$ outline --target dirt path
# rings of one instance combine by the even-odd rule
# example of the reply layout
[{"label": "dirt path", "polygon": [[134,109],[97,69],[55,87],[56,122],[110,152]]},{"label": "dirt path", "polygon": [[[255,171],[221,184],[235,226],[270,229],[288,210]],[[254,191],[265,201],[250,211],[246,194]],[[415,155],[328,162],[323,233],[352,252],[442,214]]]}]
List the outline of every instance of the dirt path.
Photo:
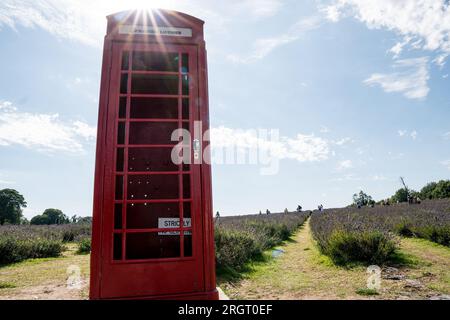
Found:
[{"label": "dirt path", "polygon": [[311,235],[309,222],[293,236],[294,241],[287,244],[281,248],[286,252],[279,257],[265,263],[258,263],[253,266],[252,271],[244,275],[244,279],[236,283],[223,283],[222,286],[231,299],[418,299],[445,298],[444,294],[450,294],[450,249],[421,240],[411,239],[402,239],[401,244],[401,249],[412,263],[408,267],[383,269],[382,275],[392,279],[382,279],[379,295],[367,296],[360,290],[366,288],[367,278],[366,268],[360,267],[349,269],[334,266],[329,259],[318,252]]}]

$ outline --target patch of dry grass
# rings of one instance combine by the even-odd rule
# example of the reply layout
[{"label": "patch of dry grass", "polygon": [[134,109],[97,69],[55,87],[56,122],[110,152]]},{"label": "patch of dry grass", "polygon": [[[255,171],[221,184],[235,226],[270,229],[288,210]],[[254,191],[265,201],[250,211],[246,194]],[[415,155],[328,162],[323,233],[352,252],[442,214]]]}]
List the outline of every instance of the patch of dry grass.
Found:
[{"label": "patch of dry grass", "polygon": [[[90,255],[79,255],[75,254],[77,248],[75,244],[68,244],[68,250],[59,258],[52,258],[34,259],[6,266],[0,268],[0,283],[8,284],[0,288],[0,299],[74,299],[87,298],[88,289],[87,285],[89,277],[89,263]],[[69,276],[68,269],[69,266],[76,266],[80,268],[82,283],[82,290],[68,289],[66,285]]]}]

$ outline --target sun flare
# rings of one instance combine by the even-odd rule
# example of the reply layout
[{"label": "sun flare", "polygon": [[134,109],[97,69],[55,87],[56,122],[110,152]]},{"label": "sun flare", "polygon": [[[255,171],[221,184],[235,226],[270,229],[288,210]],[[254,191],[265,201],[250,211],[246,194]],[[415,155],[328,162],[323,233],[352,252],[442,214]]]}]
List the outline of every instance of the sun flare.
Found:
[{"label": "sun flare", "polygon": [[133,8],[133,9],[146,10],[158,9],[159,8],[164,9],[168,9],[172,8],[173,2],[174,1],[168,0],[133,0],[129,2],[129,6]]}]

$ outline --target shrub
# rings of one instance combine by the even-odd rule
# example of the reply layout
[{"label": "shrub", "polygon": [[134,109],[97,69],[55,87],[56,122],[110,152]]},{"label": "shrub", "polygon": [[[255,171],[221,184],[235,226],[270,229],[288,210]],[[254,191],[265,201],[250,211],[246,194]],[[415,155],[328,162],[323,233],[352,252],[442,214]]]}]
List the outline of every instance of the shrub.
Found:
[{"label": "shrub", "polygon": [[77,244],[78,247],[77,252],[79,254],[87,254],[91,252],[91,239],[89,238],[84,238],[80,240],[79,241]]},{"label": "shrub", "polygon": [[223,267],[240,268],[250,259],[261,253],[261,251],[258,247],[254,238],[250,234],[240,231],[218,228],[215,231],[215,239],[216,261],[218,267]]},{"label": "shrub", "polygon": [[54,257],[59,257],[65,248],[62,242],[57,240],[52,240],[40,238],[28,239],[26,240],[8,236],[4,237],[0,237],[0,265],[2,265],[17,262],[27,259],[37,258]]},{"label": "shrub", "polygon": [[400,235],[406,237],[413,237],[414,235],[413,231],[412,230],[411,225],[405,222],[401,222],[394,227],[394,231]]},{"label": "shrub", "polygon": [[431,225],[430,226],[426,226],[414,228],[413,231],[414,236],[432,241],[445,246],[450,246],[450,225],[439,226],[435,226]]},{"label": "shrub", "polygon": [[334,231],[331,235],[326,246],[322,246],[323,253],[329,256],[333,262],[339,265],[346,265],[354,262],[358,262],[374,264],[380,264],[388,260],[392,257],[396,250],[396,244],[390,236],[377,231],[354,232],[338,231]]}]

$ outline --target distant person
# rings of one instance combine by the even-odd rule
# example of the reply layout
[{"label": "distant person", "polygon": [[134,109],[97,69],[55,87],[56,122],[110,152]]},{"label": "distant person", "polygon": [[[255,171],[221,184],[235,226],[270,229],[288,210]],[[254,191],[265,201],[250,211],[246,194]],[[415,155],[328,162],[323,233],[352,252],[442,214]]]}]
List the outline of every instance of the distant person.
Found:
[{"label": "distant person", "polygon": [[267,208],[266,213],[267,216],[268,214],[269,216],[270,212]]},{"label": "distant person", "polygon": [[220,218],[220,214],[218,210],[216,213],[215,219],[216,217],[216,221],[218,221]]}]

